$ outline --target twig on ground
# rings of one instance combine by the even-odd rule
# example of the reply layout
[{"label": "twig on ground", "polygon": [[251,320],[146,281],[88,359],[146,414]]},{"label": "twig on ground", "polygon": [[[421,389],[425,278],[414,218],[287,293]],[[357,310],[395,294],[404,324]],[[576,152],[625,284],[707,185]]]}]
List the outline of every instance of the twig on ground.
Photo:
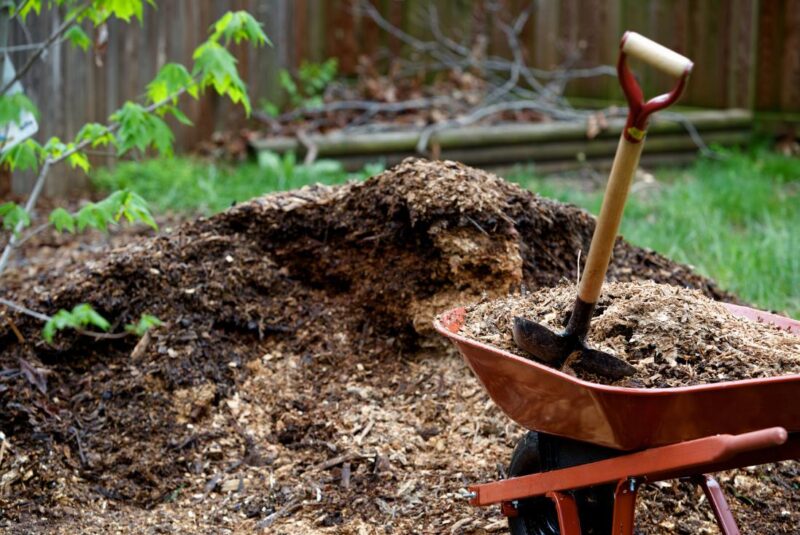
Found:
[{"label": "twig on ground", "polygon": [[300,142],[306,149],[306,153],[304,159],[304,165],[309,165],[313,164],[317,157],[318,153],[318,148],[317,146],[304,130],[299,130],[297,133],[297,138]]},{"label": "twig on ground", "polygon": [[45,314],[40,313],[30,309],[22,305],[6,299],[4,298],[0,298],[0,305],[3,305],[10,309],[23,314],[27,315],[45,322],[50,321],[51,317]]},{"label": "twig on ground", "polygon": [[308,472],[323,471],[349,461],[360,459],[369,459],[375,456],[374,454],[366,454],[358,452],[349,452],[337,456],[309,468]]},{"label": "twig on ground", "polygon": [[4,317],[7,323],[15,335],[19,344],[25,344],[26,340],[16,325],[13,321],[7,314],[3,314]]},{"label": "twig on ground", "polygon": [[341,486],[345,489],[349,489],[350,485],[351,471],[351,466],[350,462],[344,462],[342,466],[341,479]]},{"label": "twig on ground", "polygon": [[82,442],[80,438],[80,435],[78,431],[74,426],[70,426],[68,430],[72,433],[76,441],[81,462],[84,466],[88,466],[88,462],[84,452]]},{"label": "twig on ground", "polygon": [[363,440],[369,433],[372,429],[374,427],[375,421],[374,419],[370,419],[368,423],[360,433],[356,439],[356,444],[362,444]]},{"label": "twig on ground", "polygon": [[293,498],[282,507],[280,509],[269,515],[257,523],[256,526],[259,529],[263,529],[269,527],[282,516],[287,516],[303,505],[298,498]]},{"label": "twig on ground", "polygon": [[5,452],[7,448],[7,444],[8,440],[3,433],[0,433],[0,465],[1,467],[4,459],[5,453]]}]

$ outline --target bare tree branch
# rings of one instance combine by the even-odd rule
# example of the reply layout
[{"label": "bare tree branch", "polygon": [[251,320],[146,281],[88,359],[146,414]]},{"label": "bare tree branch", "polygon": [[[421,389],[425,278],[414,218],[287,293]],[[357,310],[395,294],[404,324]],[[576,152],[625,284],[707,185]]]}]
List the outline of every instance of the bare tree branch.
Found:
[{"label": "bare tree branch", "polygon": [[72,26],[76,24],[81,15],[91,6],[91,1],[84,4],[60,25],[36,50],[28,59],[26,63],[18,70],[13,78],[0,89],[0,95],[5,95],[13,85],[25,75],[32,67],[38,59],[46,50],[63,36]]},{"label": "bare tree branch", "polygon": [[[584,68],[574,68],[581,57],[580,50],[573,50],[556,69],[549,70],[532,67],[526,63],[524,44],[521,37],[536,7],[536,1],[529,1],[523,10],[508,21],[506,4],[498,1],[484,0],[484,6],[492,13],[495,26],[504,34],[512,58],[486,54],[486,36],[478,35],[472,43],[449,36],[443,28],[437,6],[429,5],[425,10],[432,40],[421,39],[391,24],[369,0],[359,0],[354,9],[414,52],[414,61],[387,54],[382,58],[400,66],[399,77],[416,77],[421,72],[449,72],[457,75],[476,74],[479,84],[465,91],[454,91],[450,94],[395,102],[380,102],[359,99],[329,102],[320,107],[295,109],[274,119],[257,113],[257,117],[277,130],[283,123],[314,118],[311,122],[298,125],[303,131],[297,134],[300,143],[307,147],[310,159],[315,153],[307,135],[315,125],[333,125],[348,133],[375,133],[396,129],[396,126],[373,118],[392,119],[392,114],[429,109],[443,112],[448,119],[423,127],[416,148],[421,154],[426,151],[431,139],[437,132],[474,123],[508,111],[531,110],[551,119],[563,121],[587,121],[591,115],[598,113],[610,116],[619,115],[624,112],[613,107],[606,110],[579,110],[574,108],[564,95],[568,83],[573,80],[597,77],[617,77],[616,68],[610,64]],[[669,114],[676,120],[680,121],[703,153],[709,152],[696,130],[688,121],[677,114]],[[345,115],[346,125],[341,126],[342,117],[333,114],[347,111],[360,113]]]}]

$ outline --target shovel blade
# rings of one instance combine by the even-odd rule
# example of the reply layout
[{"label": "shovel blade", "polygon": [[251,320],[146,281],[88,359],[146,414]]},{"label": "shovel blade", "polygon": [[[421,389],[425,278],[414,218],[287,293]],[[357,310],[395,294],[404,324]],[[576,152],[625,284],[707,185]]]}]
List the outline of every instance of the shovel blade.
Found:
[{"label": "shovel blade", "polygon": [[560,368],[568,357],[575,351],[579,353],[571,363],[572,368],[614,380],[618,380],[632,375],[637,371],[634,367],[625,361],[608,353],[587,347],[577,336],[568,334],[559,334],[540,324],[521,317],[513,317],[512,335],[516,345],[537,359],[555,367]]},{"label": "shovel blade", "polygon": [[564,361],[576,348],[576,340],[571,337],[556,333],[543,325],[521,317],[513,317],[512,335],[517,346],[542,361],[559,367]]},{"label": "shovel blade", "polygon": [[579,350],[579,354],[571,363],[572,369],[580,369],[587,372],[614,380],[618,380],[633,375],[636,371],[635,367],[623,360],[608,353],[590,348],[585,346]]}]

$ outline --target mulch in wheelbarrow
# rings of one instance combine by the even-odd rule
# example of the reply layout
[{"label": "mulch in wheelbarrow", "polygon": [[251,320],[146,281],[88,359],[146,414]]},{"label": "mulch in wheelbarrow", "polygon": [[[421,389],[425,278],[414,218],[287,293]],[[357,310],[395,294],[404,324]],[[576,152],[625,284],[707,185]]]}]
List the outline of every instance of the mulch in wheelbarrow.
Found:
[{"label": "mulch in wheelbarrow", "polygon": [[[475,510],[457,495],[467,483],[500,478],[521,431],[494,406],[457,356],[432,334],[431,317],[448,308],[525,288],[551,287],[575,271],[578,250],[589,248],[594,219],[577,208],[545,200],[491,175],[454,163],[411,160],[364,183],[330,188],[321,186],[254,199],[221,214],[99,253],[91,246],[73,249],[70,261],[52,266],[28,262],[2,280],[9,297],[48,314],[87,301],[120,326],[150,312],[167,323],[145,337],[98,342],[64,332],[51,347],[40,342],[40,324],[6,311],[0,325],[0,531],[14,533],[214,533],[259,531],[273,533],[502,533],[505,522],[492,510]],[[738,472],[734,505],[747,533],[790,532],[799,520],[785,489],[795,485],[795,463],[752,472]],[[619,240],[609,278],[617,280],[650,280],[695,288],[712,298],[733,299],[685,266]],[[675,522],[677,532],[709,520],[707,509],[690,509],[683,493],[669,489],[647,501],[652,512],[651,532],[670,532],[658,523]]]},{"label": "mulch in wheelbarrow", "polygon": [[[568,359],[563,370],[586,380],[619,386],[643,388],[666,388],[800,373],[800,336],[766,323],[756,322],[735,316],[721,304],[694,290],[649,282],[618,283],[606,285],[597,307],[587,339],[590,346],[616,355],[637,368],[634,375],[615,381],[573,370]],[[522,316],[544,324],[556,331],[564,328],[571,312],[577,290],[573,284],[562,284],[556,287],[493,300],[487,299],[470,307],[461,334],[490,344],[521,356],[528,355],[516,346],[510,334],[514,316]]]}]

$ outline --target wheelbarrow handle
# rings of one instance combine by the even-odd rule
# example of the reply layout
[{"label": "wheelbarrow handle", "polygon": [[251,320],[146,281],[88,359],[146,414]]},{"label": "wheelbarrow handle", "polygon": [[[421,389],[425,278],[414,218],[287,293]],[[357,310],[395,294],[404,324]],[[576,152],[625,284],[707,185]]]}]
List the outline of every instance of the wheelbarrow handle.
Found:
[{"label": "wheelbarrow handle", "polygon": [[[599,298],[612,253],[632,179],[638,166],[649,116],[677,101],[684,89],[693,65],[689,59],[634,32],[626,32],[621,40],[618,67],[619,79],[629,105],[628,119],[620,140],[580,283],[577,302],[568,328],[579,332],[587,328],[593,307]],[[628,67],[626,59],[628,54],[644,61],[669,74],[678,77],[678,81],[671,91],[645,102],[642,90]]]}]

